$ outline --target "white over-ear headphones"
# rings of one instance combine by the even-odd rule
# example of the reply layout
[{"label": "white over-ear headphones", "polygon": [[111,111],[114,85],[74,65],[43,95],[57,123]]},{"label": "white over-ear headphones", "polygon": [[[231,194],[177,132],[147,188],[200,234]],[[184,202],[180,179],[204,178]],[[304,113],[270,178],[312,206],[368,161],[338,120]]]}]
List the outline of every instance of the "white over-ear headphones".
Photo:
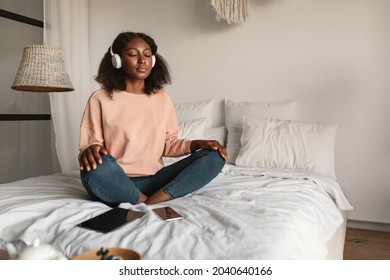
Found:
[{"label": "white over-ear headphones", "polygon": [[111,61],[114,68],[119,69],[122,67],[122,64],[120,56],[117,54],[113,53],[112,46],[112,44],[110,47]]},{"label": "white over-ear headphones", "polygon": [[[113,53],[112,46],[112,44],[110,47],[111,61],[114,68],[119,69],[122,67],[122,64],[120,55]],[[156,62],[156,58],[155,55],[152,55],[152,68],[153,68]]]}]

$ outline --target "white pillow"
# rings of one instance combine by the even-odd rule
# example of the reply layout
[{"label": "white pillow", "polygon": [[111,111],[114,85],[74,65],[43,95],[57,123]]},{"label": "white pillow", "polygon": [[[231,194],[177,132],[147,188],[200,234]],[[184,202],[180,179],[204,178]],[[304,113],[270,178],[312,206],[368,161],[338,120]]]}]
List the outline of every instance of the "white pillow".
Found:
[{"label": "white pillow", "polygon": [[227,138],[226,145],[229,156],[229,160],[226,162],[234,163],[241,147],[240,140],[242,129],[242,120],[244,115],[260,118],[267,118],[288,120],[292,120],[296,118],[296,113],[297,101],[289,101],[277,103],[244,102],[239,102],[225,99],[225,123],[227,130]]},{"label": "white pillow", "polygon": [[199,139],[203,139],[205,131],[206,119],[207,118],[199,118],[189,121],[185,121],[179,122],[179,129],[178,138],[181,139],[188,139],[192,140]]},{"label": "white pillow", "polygon": [[241,138],[241,149],[235,161],[236,165],[240,166],[262,168],[281,168],[305,170],[329,176],[335,179],[335,160],[334,156],[335,148],[335,142],[338,125],[333,125],[287,120],[265,119],[260,119],[249,117],[243,117],[243,130]]},{"label": "white pillow", "polygon": [[[189,121],[183,122],[179,122],[179,129],[178,138],[181,139],[186,139],[193,140],[202,139],[204,138],[205,130],[206,118],[199,118],[201,119],[197,119]],[[170,164],[175,162],[187,156],[186,154],[186,156],[176,157],[163,157],[163,160],[164,164]]]},{"label": "white pillow", "polygon": [[220,144],[224,146],[226,139],[226,128],[223,126],[219,126],[221,127],[210,128],[205,130],[204,139],[207,140],[217,140]]},{"label": "white pillow", "polygon": [[174,106],[176,113],[177,118],[179,122],[189,121],[201,118],[206,118],[206,128],[212,128],[212,116],[214,100],[212,99],[210,100],[206,100],[197,102],[181,103],[175,103]]}]

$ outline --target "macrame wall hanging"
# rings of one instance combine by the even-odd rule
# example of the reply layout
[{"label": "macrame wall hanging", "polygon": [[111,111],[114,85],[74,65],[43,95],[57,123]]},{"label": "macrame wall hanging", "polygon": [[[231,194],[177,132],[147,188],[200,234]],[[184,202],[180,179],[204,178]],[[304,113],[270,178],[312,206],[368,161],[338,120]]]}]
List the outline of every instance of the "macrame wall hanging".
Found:
[{"label": "macrame wall hanging", "polygon": [[222,19],[226,20],[228,24],[236,23],[240,23],[246,20],[249,16],[250,9],[250,5],[249,0],[211,0],[211,5],[216,13],[216,18],[219,22]]}]

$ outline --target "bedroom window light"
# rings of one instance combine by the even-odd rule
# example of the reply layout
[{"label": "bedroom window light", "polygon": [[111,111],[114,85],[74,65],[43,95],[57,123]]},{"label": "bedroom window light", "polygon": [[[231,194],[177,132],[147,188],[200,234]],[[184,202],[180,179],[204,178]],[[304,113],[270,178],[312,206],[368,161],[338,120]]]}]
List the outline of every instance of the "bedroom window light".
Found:
[{"label": "bedroom window light", "polygon": [[73,91],[74,88],[66,71],[63,56],[63,52],[62,48],[45,45],[29,45],[24,47],[23,56],[13,84],[11,88],[18,91],[41,92],[62,92]]}]

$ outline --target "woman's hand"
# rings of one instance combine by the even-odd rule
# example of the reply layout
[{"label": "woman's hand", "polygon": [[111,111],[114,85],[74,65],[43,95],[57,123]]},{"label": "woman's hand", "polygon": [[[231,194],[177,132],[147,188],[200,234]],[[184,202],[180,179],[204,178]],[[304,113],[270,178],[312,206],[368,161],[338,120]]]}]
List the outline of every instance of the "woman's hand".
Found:
[{"label": "woman's hand", "polygon": [[80,170],[82,170],[87,169],[85,170],[90,171],[91,169],[95,169],[97,168],[97,164],[101,164],[102,163],[102,159],[99,154],[107,155],[108,153],[106,149],[102,146],[98,144],[94,144],[85,149],[82,153],[79,158]]},{"label": "woman's hand", "polygon": [[191,142],[191,146],[190,148],[192,152],[193,152],[199,149],[206,149],[217,150],[223,159],[226,160],[229,158],[228,155],[226,148],[221,145],[217,140],[192,140]]}]

